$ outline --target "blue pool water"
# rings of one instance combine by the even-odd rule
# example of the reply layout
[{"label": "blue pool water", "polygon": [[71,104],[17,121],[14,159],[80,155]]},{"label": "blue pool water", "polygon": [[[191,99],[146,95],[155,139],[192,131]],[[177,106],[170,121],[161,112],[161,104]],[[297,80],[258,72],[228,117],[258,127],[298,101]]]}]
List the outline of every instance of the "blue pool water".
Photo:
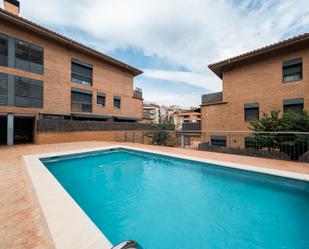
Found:
[{"label": "blue pool water", "polygon": [[83,155],[52,158],[42,160],[48,169],[113,244],[130,239],[138,241],[144,249],[196,249],[259,248],[263,249],[274,248],[305,249],[309,248],[309,183],[254,173],[168,157],[122,149],[110,150],[91,155]]}]

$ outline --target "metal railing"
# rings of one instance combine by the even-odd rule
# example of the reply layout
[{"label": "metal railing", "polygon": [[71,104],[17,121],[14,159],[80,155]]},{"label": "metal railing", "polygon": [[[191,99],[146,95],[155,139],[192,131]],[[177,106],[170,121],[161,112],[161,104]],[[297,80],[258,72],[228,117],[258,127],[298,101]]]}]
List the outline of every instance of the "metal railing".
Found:
[{"label": "metal railing", "polygon": [[251,156],[294,161],[309,162],[309,132],[252,132],[242,131],[238,132],[224,131],[210,131],[212,132],[189,131],[151,130],[149,131],[128,131],[124,132],[124,141],[129,142],[147,144],[175,147],[223,153]]},{"label": "metal railing", "polygon": [[137,87],[134,91],[133,89],[133,97],[139,99],[143,99],[143,94],[142,89],[138,88]]},{"label": "metal railing", "polygon": [[186,131],[193,131],[191,130],[197,131],[201,131],[201,123],[199,122],[187,122],[182,123],[182,129]]},{"label": "metal railing", "polygon": [[223,92],[216,92],[214,93],[206,94],[202,96],[202,105],[205,105],[214,103],[218,103],[223,101]]}]

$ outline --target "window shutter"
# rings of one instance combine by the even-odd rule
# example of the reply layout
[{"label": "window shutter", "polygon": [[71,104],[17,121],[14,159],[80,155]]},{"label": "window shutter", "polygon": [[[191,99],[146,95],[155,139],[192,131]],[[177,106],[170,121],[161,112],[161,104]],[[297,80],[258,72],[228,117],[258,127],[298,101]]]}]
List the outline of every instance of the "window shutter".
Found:
[{"label": "window shutter", "polygon": [[42,108],[43,106],[43,82],[38,80],[34,80],[26,78],[20,77],[15,77],[15,105],[20,106],[25,106],[38,108]]},{"label": "window shutter", "polygon": [[8,90],[7,81],[7,75],[2,73],[0,73],[0,105],[6,105],[7,103],[7,94]]},{"label": "window shutter", "polygon": [[85,103],[91,104],[92,102],[92,95],[76,92],[72,92],[72,101],[76,102]]},{"label": "window shutter", "polygon": [[259,120],[259,103],[255,102],[257,103],[248,103],[244,105],[245,121],[248,122],[256,120]]},{"label": "window shutter", "polygon": [[92,65],[87,64],[76,60],[72,60],[71,65],[71,77],[72,82],[78,83],[86,85],[92,85]]},{"label": "window shutter", "polygon": [[15,105],[20,106],[29,106],[30,104],[29,97],[29,79],[20,77],[15,77]]},{"label": "window shutter", "polygon": [[298,98],[294,99],[288,99],[283,101],[284,105],[284,112],[292,111],[295,112],[299,112],[303,110],[304,106],[304,99],[302,98]]},{"label": "window shutter", "polygon": [[33,107],[42,108],[43,106],[43,82],[41,81],[35,80],[31,80],[30,83],[29,95],[30,101],[30,106]]}]

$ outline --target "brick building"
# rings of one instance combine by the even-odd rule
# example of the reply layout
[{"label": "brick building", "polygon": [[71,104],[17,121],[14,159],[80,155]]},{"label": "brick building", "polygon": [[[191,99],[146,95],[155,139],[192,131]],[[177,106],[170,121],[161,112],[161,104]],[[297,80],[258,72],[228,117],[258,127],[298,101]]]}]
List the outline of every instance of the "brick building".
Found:
[{"label": "brick building", "polygon": [[35,140],[36,124],[42,119],[56,119],[97,120],[108,122],[134,122],[142,119],[142,108],[143,104],[142,93],[133,89],[133,78],[143,72],[140,70],[112,58],[95,50],[36,24],[19,16],[19,2],[15,0],[4,0],[4,10],[0,9],[0,144],[11,144],[24,141],[31,141]]},{"label": "brick building", "polygon": [[[222,79],[222,87],[223,91],[202,96],[201,114],[203,131],[248,131],[249,122],[259,118],[265,113],[269,113],[275,109],[279,109],[283,111],[305,109],[309,111],[309,33],[302,35],[267,46],[208,66],[216,75]],[[220,136],[220,139],[225,140],[224,136]]]}]

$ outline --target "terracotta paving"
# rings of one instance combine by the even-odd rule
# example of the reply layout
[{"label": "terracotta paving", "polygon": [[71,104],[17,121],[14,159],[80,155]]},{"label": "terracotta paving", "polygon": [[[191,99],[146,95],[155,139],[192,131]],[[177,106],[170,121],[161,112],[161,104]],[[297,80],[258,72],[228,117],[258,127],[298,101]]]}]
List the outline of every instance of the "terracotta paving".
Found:
[{"label": "terracotta paving", "polygon": [[0,249],[18,248],[23,249],[54,249],[53,243],[39,205],[30,179],[26,171],[22,158],[22,155],[54,152],[103,146],[107,145],[120,144],[142,148],[173,153],[210,159],[250,165],[255,166],[277,169],[300,173],[309,174],[309,164],[250,157],[199,151],[185,149],[126,143],[100,142],[77,142],[75,143],[68,143],[48,145],[23,145],[11,147],[0,147]]}]

